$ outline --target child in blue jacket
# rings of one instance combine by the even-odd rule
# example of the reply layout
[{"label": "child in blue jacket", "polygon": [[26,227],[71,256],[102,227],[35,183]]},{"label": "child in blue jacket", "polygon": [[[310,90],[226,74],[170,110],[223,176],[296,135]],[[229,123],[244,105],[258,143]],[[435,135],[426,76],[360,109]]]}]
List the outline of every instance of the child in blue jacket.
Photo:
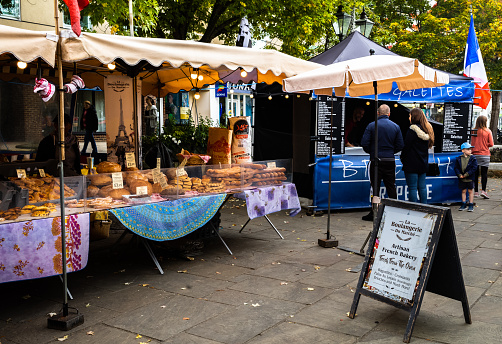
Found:
[{"label": "child in blue jacket", "polygon": [[[462,155],[456,158],[454,168],[455,173],[459,179],[459,187],[462,191],[462,206],[457,210],[461,211],[465,210],[468,205],[468,211],[471,212],[474,210],[473,200],[474,198],[474,179],[475,173],[478,167],[477,161],[474,155],[471,155],[473,146],[466,142],[461,145]],[[469,195],[469,204],[466,203],[466,193],[468,189]]]}]

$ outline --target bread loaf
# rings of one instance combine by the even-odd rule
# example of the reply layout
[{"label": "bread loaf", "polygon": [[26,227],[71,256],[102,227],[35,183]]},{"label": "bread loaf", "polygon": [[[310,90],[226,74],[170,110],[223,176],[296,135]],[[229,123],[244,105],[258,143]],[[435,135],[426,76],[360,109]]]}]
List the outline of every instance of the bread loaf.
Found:
[{"label": "bread loaf", "polygon": [[111,162],[105,161],[103,161],[96,166],[96,171],[99,173],[108,173],[119,172],[121,171],[121,167],[119,164]]},{"label": "bread loaf", "polygon": [[102,174],[101,175],[97,174],[98,175],[89,175],[88,177],[90,180],[92,185],[100,187],[104,186],[109,185],[112,183],[112,179],[111,176]]},{"label": "bread loaf", "polygon": [[146,186],[147,188],[147,193],[148,195],[152,195],[153,191],[153,187],[152,184],[147,181],[137,179],[139,180],[135,180],[128,184],[129,186],[129,190],[131,193],[132,194],[137,194],[137,187],[141,187]]}]

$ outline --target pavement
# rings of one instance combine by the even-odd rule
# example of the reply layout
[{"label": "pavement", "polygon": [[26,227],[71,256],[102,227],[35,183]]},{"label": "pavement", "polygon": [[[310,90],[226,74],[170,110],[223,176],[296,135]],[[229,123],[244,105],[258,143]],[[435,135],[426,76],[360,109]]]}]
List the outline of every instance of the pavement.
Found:
[{"label": "pavement", "polygon": [[[66,332],[47,328],[47,314],[60,311],[63,298],[63,287],[58,277],[4,284],[0,285],[0,343],[52,343],[60,341],[67,343],[257,344],[366,343],[402,343],[409,313],[361,295],[355,320],[347,317],[360,273],[349,272],[363,261],[363,257],[335,248],[323,248],[317,245],[317,239],[325,237],[328,214],[306,215],[305,209],[294,218],[283,211],[269,216],[285,238],[281,240],[264,218],[253,219],[240,234],[241,227],[247,219],[245,206],[240,201],[232,200],[222,209],[220,233],[234,254],[229,254],[217,237],[206,240],[202,249],[196,242],[184,242],[183,249],[192,246],[187,253],[174,243],[152,246],[165,273],[161,275],[142,246],[133,240],[125,240],[111,249],[122,232],[115,228],[109,239],[91,242],[89,263],[85,269],[69,275],[68,285],[73,297],[68,304],[84,314],[85,323]],[[460,256],[473,323],[465,324],[461,302],[426,292],[410,343],[502,343],[502,179],[490,178],[488,182],[490,199],[476,199],[475,212],[458,212],[458,205],[451,205]],[[343,246],[359,250],[373,224],[360,220],[367,210],[334,211],[331,215],[331,232]]]}]

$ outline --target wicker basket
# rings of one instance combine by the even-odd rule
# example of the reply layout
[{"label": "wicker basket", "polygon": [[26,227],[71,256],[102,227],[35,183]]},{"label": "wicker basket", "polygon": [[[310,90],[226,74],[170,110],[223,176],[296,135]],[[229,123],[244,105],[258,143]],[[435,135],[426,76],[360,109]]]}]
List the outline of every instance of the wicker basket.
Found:
[{"label": "wicker basket", "polygon": [[109,237],[109,233],[112,221],[110,220],[97,220],[91,222],[90,231],[90,241],[94,241],[108,238]]}]

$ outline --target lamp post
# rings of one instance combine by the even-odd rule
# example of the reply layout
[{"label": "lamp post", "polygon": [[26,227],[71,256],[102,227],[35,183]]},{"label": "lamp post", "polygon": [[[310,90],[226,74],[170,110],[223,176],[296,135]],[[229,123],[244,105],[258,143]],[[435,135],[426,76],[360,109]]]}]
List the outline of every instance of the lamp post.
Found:
[{"label": "lamp post", "polygon": [[350,14],[343,12],[343,7],[341,4],[335,14],[337,21],[332,23],[336,34],[338,37],[340,42],[345,38],[350,31],[357,30],[363,34],[364,36],[368,38],[372,29],[374,22],[368,19],[364,7],[359,19],[355,21],[355,9],[353,9],[352,14]]}]

